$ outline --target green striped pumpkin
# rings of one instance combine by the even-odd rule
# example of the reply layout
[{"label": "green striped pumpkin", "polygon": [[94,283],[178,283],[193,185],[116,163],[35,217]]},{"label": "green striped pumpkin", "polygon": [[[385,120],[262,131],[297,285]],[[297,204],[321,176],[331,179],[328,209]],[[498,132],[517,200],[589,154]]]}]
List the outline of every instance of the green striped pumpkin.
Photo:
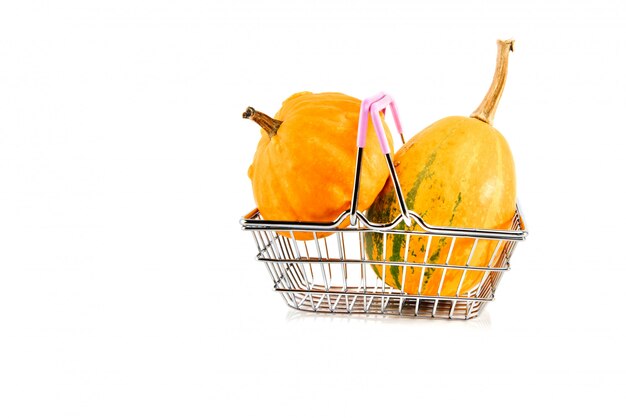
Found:
[{"label": "green striped pumpkin", "polygon": [[[439,120],[416,135],[395,154],[394,163],[408,208],[419,214],[427,224],[434,226],[491,229],[509,229],[516,210],[516,186],[514,162],[510,149],[504,137],[491,125],[506,81],[509,52],[513,50],[513,40],[499,41],[495,74],[491,85],[484,99],[470,117],[453,116]],[[477,242],[471,238],[455,238],[449,237],[387,233],[387,240],[382,233],[368,233],[364,243],[369,260],[406,261],[425,265],[408,267],[373,265],[376,274],[388,284],[411,294],[452,296],[466,294],[479,286],[486,273],[478,270],[453,269],[448,266],[486,266],[497,260],[504,248],[498,245],[498,241],[482,239]],[[383,223],[392,221],[399,213],[393,184],[389,180],[366,213],[371,221]],[[420,227],[414,224],[409,229],[402,221],[397,228],[415,230]]]}]

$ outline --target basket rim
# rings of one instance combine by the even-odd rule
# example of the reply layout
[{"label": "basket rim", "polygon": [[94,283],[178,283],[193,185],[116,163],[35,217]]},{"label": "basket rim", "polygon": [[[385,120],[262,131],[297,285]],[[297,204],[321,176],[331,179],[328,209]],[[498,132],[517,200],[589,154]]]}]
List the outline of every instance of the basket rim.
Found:
[{"label": "basket rim", "polygon": [[382,233],[392,232],[396,234],[419,235],[428,235],[460,237],[516,241],[524,241],[528,235],[520,207],[518,202],[512,221],[513,229],[487,229],[444,227],[430,225],[423,221],[421,217],[412,211],[408,211],[411,217],[423,230],[393,229],[403,221],[402,215],[398,215],[393,221],[385,224],[377,224],[370,222],[362,212],[356,211],[356,218],[360,221],[346,227],[339,227],[350,216],[350,210],[345,210],[334,222],[300,222],[277,220],[263,220],[257,207],[239,219],[242,229],[253,231],[257,230],[295,232],[361,232],[372,231]]}]

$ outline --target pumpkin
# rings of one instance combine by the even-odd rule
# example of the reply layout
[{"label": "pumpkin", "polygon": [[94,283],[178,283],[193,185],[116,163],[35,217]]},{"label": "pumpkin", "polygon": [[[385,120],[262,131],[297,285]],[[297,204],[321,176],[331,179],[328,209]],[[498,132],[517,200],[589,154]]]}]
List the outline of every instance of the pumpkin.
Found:
[{"label": "pumpkin", "polygon": [[[264,219],[292,222],[333,222],[350,207],[354,179],[357,149],[356,142],[361,100],[339,93],[318,93],[302,92],[287,98],[274,118],[248,107],[243,116],[256,122],[262,127],[260,140],[252,163],[248,171],[256,204]],[[369,207],[383,187],[388,176],[388,168],[370,120],[366,145],[364,149],[360,185],[358,209],[364,211]],[[294,238],[301,240],[314,239],[314,234],[306,232],[294,232]],[[330,232],[317,232],[317,237],[329,236]],[[291,233],[281,231],[282,236],[291,237]],[[350,222],[347,218],[340,226],[345,227]],[[386,126],[388,142],[391,136]]]},{"label": "pumpkin", "polygon": [[[505,138],[491,124],[505,83],[509,52],[513,45],[513,41],[498,41],[498,54],[496,72],[491,87],[482,103],[470,117],[454,116],[444,118],[427,127],[412,138],[395,154],[394,164],[408,208],[419,214],[426,223],[434,226],[491,229],[509,229],[516,210],[516,183],[513,157]],[[440,286],[444,268],[411,266],[406,268],[404,279],[404,291],[409,294],[452,296],[465,294],[477,288],[486,272],[478,270],[469,270],[464,274],[463,269],[445,269],[444,284]],[[413,235],[409,238],[408,262],[465,266],[475,241],[473,238],[456,238],[452,247],[452,237],[434,236],[429,240],[428,235]],[[370,260],[404,261],[408,234],[387,234],[386,254],[382,254],[384,236],[379,233],[368,233],[365,241],[366,253]],[[368,220],[381,223],[393,220],[400,213],[393,185],[390,179],[367,212]],[[487,266],[491,260],[497,261],[497,240],[479,239],[470,261],[469,266]],[[403,286],[403,266],[386,266],[385,283],[399,289]],[[416,231],[421,229],[415,222],[408,228],[403,221],[397,228]],[[382,265],[373,265],[376,274],[382,278]],[[423,285],[419,290],[420,279]]]}]

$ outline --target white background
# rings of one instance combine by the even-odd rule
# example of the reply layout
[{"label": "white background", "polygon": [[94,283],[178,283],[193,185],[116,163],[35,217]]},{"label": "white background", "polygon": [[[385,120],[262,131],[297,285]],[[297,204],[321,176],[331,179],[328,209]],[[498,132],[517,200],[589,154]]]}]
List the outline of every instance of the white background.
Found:
[{"label": "white background", "polygon": [[[623,250],[624,117],[626,109],[624,47],[626,13],[620,2],[475,1],[461,2],[321,1],[273,3],[258,1],[106,1],[90,2],[5,1],[0,7],[0,417],[52,417],[349,416],[387,416],[465,413],[486,416],[583,414],[597,416],[623,416],[626,370]],[[396,98],[408,137],[444,115],[468,115],[482,99],[493,74],[497,38],[518,40],[495,125],[507,138],[516,158],[519,197],[531,234],[519,245],[494,301],[477,320],[456,322],[349,316],[315,316],[291,310],[274,291],[264,266],[255,262],[253,238],[240,230],[239,218],[254,207],[247,171],[259,137],[258,128],[240,116],[248,104],[273,115],[285,98],[296,91],[339,91],[362,98],[384,89]]]}]

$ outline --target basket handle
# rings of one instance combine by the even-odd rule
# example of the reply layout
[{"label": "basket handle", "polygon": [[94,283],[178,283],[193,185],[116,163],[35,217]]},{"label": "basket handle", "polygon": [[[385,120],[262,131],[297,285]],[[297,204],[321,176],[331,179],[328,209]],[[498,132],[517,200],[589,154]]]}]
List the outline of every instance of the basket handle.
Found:
[{"label": "basket handle", "polygon": [[353,192],[350,209],[350,224],[355,225],[357,221],[356,213],[357,209],[360,180],[362,157],[366,141],[369,118],[371,117],[374,128],[377,135],[382,152],[385,156],[400,207],[401,215],[408,227],[411,221],[393,163],[390,153],[390,149],[380,115],[381,111],[383,115],[388,107],[391,111],[395,125],[404,144],[403,132],[395,102],[390,95],[382,92],[374,96],[364,99],[361,104],[358,126],[357,139],[357,154]]},{"label": "basket handle", "polygon": [[357,147],[364,148],[366,141],[368,125],[368,117],[371,115],[374,128],[377,134],[383,154],[390,154],[390,149],[388,143],[379,113],[385,113],[387,106],[391,111],[395,125],[402,139],[404,145],[403,131],[395,102],[390,95],[381,92],[374,96],[365,99],[361,103],[357,136]]}]

